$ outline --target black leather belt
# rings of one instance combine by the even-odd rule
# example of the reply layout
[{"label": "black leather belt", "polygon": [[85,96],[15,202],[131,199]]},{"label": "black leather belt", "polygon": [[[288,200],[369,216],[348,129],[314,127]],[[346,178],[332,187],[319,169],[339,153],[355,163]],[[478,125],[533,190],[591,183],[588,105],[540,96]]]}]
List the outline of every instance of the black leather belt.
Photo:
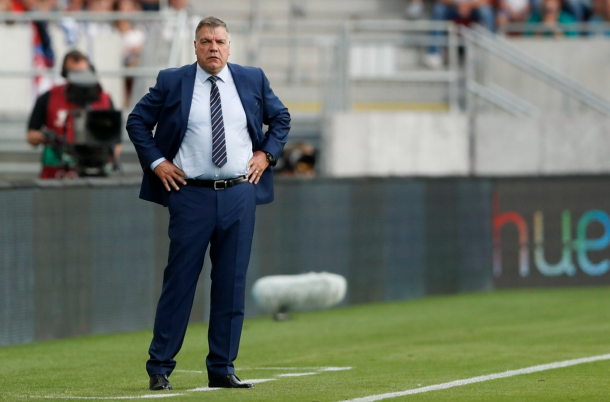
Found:
[{"label": "black leather belt", "polygon": [[190,185],[200,187],[212,188],[215,190],[223,190],[249,181],[245,176],[241,176],[233,179],[223,180],[206,180],[190,179],[186,179],[187,185]]}]

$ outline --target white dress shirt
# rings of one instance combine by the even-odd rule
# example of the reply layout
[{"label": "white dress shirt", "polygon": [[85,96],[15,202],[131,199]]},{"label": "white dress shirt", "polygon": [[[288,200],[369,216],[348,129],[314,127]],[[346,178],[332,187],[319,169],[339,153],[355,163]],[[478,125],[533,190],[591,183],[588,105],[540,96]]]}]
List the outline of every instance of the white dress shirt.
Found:
[{"label": "white dress shirt", "polygon": [[[230,179],[245,175],[248,171],[248,162],[253,156],[251,139],[247,127],[246,115],[230,71],[226,65],[218,75],[217,85],[220,93],[225,133],[227,161],[220,169],[212,161],[212,134],[210,108],[210,100],[211,82],[207,79],[211,76],[197,64],[197,70],[190,112],[186,132],[178,152],[173,161],[176,166],[185,172],[187,178],[194,178],[204,180],[213,180]],[[166,158],[161,158],[150,165],[152,170]]]}]

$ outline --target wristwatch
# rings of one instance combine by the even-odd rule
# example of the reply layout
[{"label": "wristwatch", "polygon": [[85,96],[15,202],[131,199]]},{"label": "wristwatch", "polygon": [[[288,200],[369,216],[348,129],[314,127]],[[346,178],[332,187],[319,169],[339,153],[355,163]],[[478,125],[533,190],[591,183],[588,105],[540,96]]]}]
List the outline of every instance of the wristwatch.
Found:
[{"label": "wristwatch", "polygon": [[268,152],[265,152],[266,156],[266,158],[270,166],[273,167],[275,166],[277,162],[272,154]]}]

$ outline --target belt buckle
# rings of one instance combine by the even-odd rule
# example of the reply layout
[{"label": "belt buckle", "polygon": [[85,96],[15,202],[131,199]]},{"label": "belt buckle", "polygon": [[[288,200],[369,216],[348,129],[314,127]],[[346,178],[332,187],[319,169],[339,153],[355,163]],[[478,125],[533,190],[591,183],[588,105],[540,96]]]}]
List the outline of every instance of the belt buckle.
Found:
[{"label": "belt buckle", "polygon": [[[226,181],[224,180],[216,180],[218,181],[214,181],[214,185],[213,186],[214,190],[218,191],[219,190],[225,190],[226,188]],[[223,184],[223,187],[217,187],[217,183],[218,184],[221,183]]]}]

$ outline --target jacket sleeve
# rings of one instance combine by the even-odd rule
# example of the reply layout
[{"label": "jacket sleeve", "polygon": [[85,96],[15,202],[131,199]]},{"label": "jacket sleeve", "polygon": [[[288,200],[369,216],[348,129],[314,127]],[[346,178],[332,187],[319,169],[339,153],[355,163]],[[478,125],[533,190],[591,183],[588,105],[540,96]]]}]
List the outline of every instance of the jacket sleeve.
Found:
[{"label": "jacket sleeve", "polygon": [[269,126],[265,135],[265,139],[261,147],[263,151],[271,153],[277,160],[281,154],[284,146],[286,143],[290,127],[291,118],[288,110],[274,93],[270,87],[270,83],[262,70],[261,71],[263,82],[263,117],[263,123]]},{"label": "jacket sleeve", "polygon": [[163,79],[162,72],[159,72],[155,86],[149,89],[149,93],[144,96],[137,104],[127,119],[126,129],[130,139],[134,145],[141,165],[143,170],[149,169],[151,164],[164,156],[157,146],[152,131],[157,123],[160,114],[164,106],[167,95],[163,88]]}]

